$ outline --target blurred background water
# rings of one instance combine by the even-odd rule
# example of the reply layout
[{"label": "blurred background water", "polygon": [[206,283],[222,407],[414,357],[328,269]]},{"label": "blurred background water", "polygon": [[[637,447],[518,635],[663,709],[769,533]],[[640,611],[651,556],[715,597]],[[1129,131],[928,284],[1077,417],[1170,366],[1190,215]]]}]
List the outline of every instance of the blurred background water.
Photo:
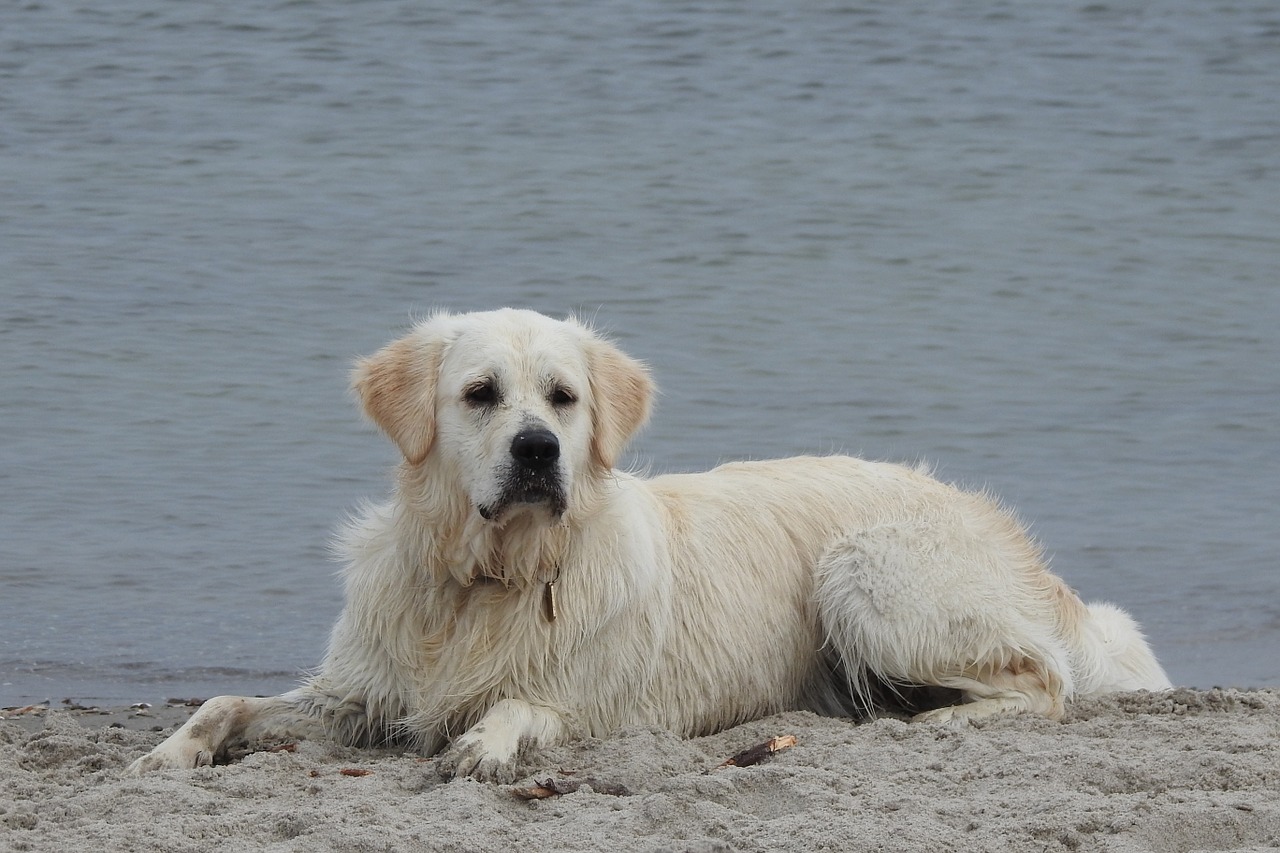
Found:
[{"label": "blurred background water", "polygon": [[1280,409],[1280,11],[1273,2],[743,3],[173,2],[119,0],[110,4],[10,3],[0,24],[0,706],[67,697],[106,702],[284,689],[320,659],[341,595],[326,548],[329,532],[361,498],[385,495],[396,453],[355,411],[346,389],[348,366],[427,311],[515,305],[586,317],[653,367],[664,394],[630,461],[657,471],[701,469],[726,459],[844,450],[877,458],[932,461],[942,478],[1002,494],[1046,544],[1056,569],[1087,598],[1116,600],[1142,620],[1175,682],[1203,687],[1280,685],[1280,582],[1277,578]]}]

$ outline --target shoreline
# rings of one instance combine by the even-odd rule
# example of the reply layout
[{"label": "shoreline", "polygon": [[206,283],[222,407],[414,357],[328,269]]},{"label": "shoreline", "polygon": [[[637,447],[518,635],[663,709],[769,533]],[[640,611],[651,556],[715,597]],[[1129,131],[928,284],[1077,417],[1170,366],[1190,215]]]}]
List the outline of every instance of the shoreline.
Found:
[{"label": "shoreline", "polygon": [[141,702],[130,705],[98,705],[84,704],[65,698],[59,703],[45,702],[24,706],[0,708],[0,725],[13,725],[30,732],[41,731],[49,714],[65,714],[89,728],[110,727],[124,728],[133,731],[164,732],[183,724],[198,708],[204,699],[171,699],[161,704]]}]

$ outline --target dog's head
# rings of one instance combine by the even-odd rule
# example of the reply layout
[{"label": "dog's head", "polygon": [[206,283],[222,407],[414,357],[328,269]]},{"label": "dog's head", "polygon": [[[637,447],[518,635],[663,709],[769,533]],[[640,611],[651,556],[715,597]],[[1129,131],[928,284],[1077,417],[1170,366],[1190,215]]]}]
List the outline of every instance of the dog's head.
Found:
[{"label": "dog's head", "polygon": [[557,518],[569,510],[578,478],[600,475],[614,466],[628,440],[648,419],[654,387],[645,368],[574,320],[560,321],[529,311],[508,309],[468,314],[438,314],[414,327],[410,334],[357,363],[352,384],[369,417],[398,445],[410,467],[438,463],[440,474],[454,478],[483,518],[494,521],[520,509],[542,509]]}]

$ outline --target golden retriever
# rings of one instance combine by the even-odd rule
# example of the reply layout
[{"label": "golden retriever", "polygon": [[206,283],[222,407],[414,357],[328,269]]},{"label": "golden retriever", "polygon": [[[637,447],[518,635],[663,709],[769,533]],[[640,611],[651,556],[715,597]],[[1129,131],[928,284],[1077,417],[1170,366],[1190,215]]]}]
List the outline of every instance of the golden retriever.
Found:
[{"label": "golden retriever", "polygon": [[485,313],[437,314],[356,366],[353,386],[367,414],[404,453],[393,499],[369,509],[343,533],[346,601],[321,668],[298,689],[270,698],[220,697],[207,701],[183,727],[129,768],[133,772],[209,764],[235,746],[280,739],[327,737],[349,744],[409,743],[429,755],[445,749],[437,764],[440,774],[510,782],[529,748],[644,724],[696,736],[789,708],[845,714],[888,690],[918,686],[950,688],[959,701],[919,715],[924,720],[959,722],[1000,712],[1028,711],[1058,718],[1071,696],[1171,686],[1134,622],[1113,605],[1086,605],[1054,574],[1018,522],[988,498],[943,484],[917,469],[838,456],[727,464],[707,473],[640,478],[614,467],[630,437],[647,421],[654,389],[646,368],[579,323],[508,309]]}]

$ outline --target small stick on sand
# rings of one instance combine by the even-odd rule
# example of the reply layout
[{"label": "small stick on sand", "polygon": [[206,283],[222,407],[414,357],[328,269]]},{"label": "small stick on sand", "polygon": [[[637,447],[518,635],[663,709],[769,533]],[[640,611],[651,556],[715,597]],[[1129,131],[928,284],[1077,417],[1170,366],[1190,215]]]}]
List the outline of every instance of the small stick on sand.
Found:
[{"label": "small stick on sand", "polygon": [[548,778],[541,780],[535,780],[533,786],[516,788],[510,791],[517,798],[527,800],[544,799],[559,795],[574,793],[586,784],[595,793],[621,797],[630,795],[630,791],[623,786],[594,779],[574,780]]},{"label": "small stick on sand", "polygon": [[797,744],[797,738],[793,735],[787,735],[776,737],[735,754],[714,769],[719,769],[730,766],[744,767],[756,764],[768,758],[776,752],[793,747]]}]

